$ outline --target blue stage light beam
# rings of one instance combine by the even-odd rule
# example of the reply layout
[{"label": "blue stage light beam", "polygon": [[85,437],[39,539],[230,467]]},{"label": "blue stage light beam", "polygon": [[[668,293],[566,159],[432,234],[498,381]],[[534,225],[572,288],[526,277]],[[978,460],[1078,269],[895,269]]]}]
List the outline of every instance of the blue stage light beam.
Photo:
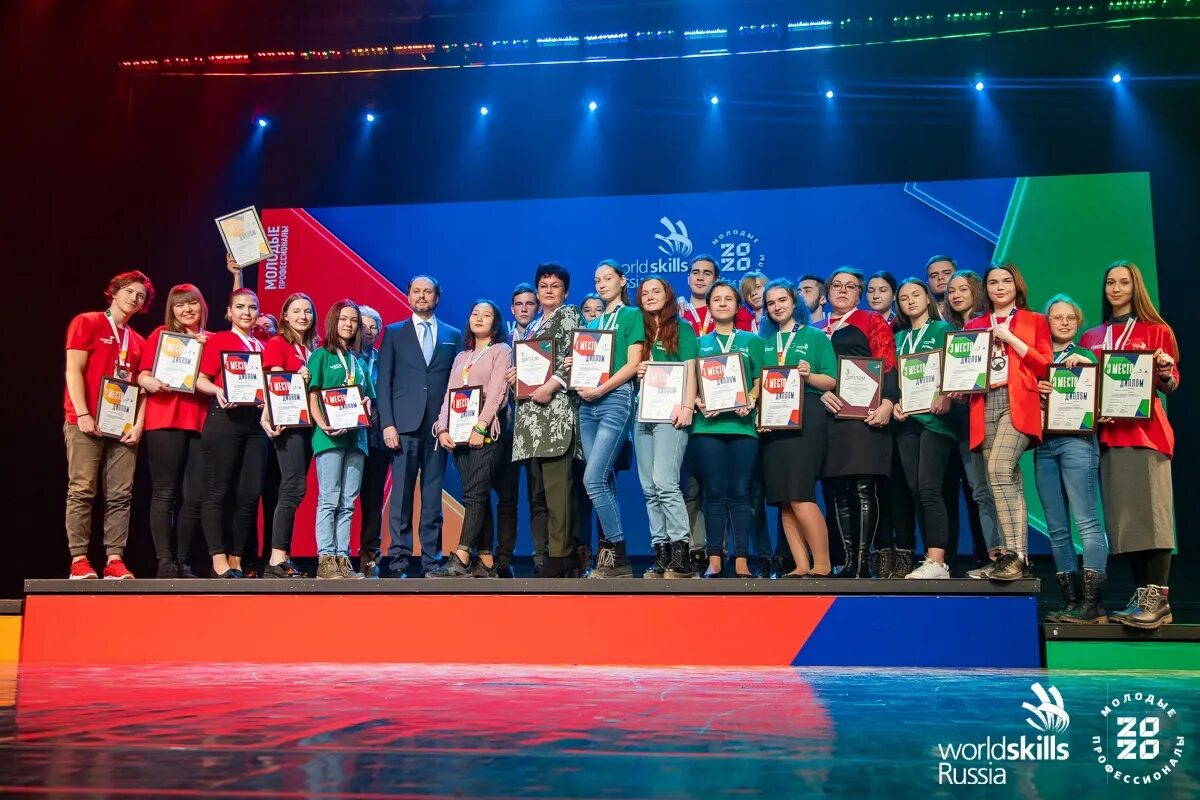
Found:
[{"label": "blue stage light beam", "polygon": [[1122,82],[1123,78],[1122,74],[1119,72],[1115,72],[1111,77],[1111,82],[1114,84],[1119,84]]},{"label": "blue stage light beam", "polygon": [[266,118],[260,117],[257,120],[257,125],[260,129],[264,129],[269,126],[269,122]]},{"label": "blue stage light beam", "polygon": [[981,80],[977,80],[974,84],[974,89],[978,92],[982,92],[985,88],[985,83]]},{"label": "blue stage light beam", "polygon": [[481,106],[479,109],[480,116],[487,116],[489,113],[489,108],[486,106]]},{"label": "blue stage light beam", "polygon": [[718,105],[719,101],[719,97],[715,94],[710,97],[710,103],[714,106]]},{"label": "blue stage light beam", "polygon": [[825,98],[831,100],[835,97],[835,93],[833,89],[829,89],[824,92]]},{"label": "blue stage light beam", "polygon": [[366,122],[370,123],[374,123],[377,118],[375,114],[371,112],[367,112],[365,116]]},{"label": "blue stage light beam", "polygon": [[590,112],[594,112],[598,109],[598,104],[594,99],[588,103],[588,109]]}]

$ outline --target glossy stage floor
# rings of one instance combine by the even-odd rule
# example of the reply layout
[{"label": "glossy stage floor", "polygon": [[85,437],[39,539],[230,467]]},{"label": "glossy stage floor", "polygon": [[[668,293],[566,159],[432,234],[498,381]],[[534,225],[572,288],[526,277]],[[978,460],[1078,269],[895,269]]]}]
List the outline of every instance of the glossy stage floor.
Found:
[{"label": "glossy stage floor", "polygon": [[[499,797],[570,798],[769,798],[1084,797],[1194,798],[1199,795],[1200,678],[1185,673],[803,669],[654,669],[412,665],[24,666],[5,677],[3,726],[0,730],[0,797],[386,798]],[[339,638],[349,658],[387,630],[349,620],[338,629],[294,633]],[[463,637],[503,635],[464,620]],[[1129,752],[1125,716],[1132,716],[1135,759],[1120,759]],[[252,629],[231,619],[230,635],[253,636]],[[1125,783],[1121,776],[1144,776],[1148,785]]]}]

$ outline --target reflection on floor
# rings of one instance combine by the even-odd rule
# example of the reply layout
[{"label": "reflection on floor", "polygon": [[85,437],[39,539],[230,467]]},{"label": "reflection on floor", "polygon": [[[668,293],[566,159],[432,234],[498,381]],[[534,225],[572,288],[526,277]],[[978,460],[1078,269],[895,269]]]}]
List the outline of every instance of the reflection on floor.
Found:
[{"label": "reflection on floor", "polygon": [[[1086,673],[835,670],[653,670],[429,666],[371,667],[316,665],[215,665],[121,668],[26,668],[0,677],[0,696],[17,702],[0,710],[0,796],[366,798],[508,797],[565,798],[805,797],[898,798],[954,797],[980,788],[951,783],[1004,778],[996,797],[1118,796],[1136,789],[1138,797],[1195,797],[1200,790],[1196,735],[1200,721],[1200,679],[1181,673]],[[1099,710],[1126,693],[1152,693],[1177,712],[1162,719],[1158,748],[1166,759],[1184,735],[1181,763],[1152,785],[1132,789],[1110,781],[1093,748],[1093,736],[1100,736],[1115,764],[1117,729]],[[1036,741],[1047,702],[1057,706],[1053,684],[1071,721],[1054,739],[1069,746],[1069,758],[1013,760],[942,753],[962,743]],[[1124,707],[1145,716],[1159,706],[1131,700]],[[1158,762],[1121,762],[1129,773]],[[1037,681],[1049,700],[1030,687]]]}]

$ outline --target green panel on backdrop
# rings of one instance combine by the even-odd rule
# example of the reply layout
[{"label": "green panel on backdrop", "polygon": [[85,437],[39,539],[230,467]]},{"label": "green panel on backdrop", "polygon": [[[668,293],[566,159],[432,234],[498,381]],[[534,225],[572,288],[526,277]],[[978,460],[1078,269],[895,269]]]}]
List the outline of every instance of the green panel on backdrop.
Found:
[{"label": "green panel on backdrop", "polygon": [[[994,261],[1010,261],[1020,268],[1029,287],[1029,307],[1039,311],[1053,294],[1067,293],[1082,306],[1085,316],[1085,328],[1099,323],[1101,314],[1102,276],[1107,266],[1117,260],[1131,260],[1141,268],[1151,297],[1158,303],[1156,260],[1149,174],[1143,172],[1023,178],[1017,179],[994,255]],[[1024,454],[1021,463],[1030,521],[1036,530],[1046,533],[1044,514],[1034,483],[1033,452]],[[1082,552],[1077,533],[1073,531],[1077,552]]]}]

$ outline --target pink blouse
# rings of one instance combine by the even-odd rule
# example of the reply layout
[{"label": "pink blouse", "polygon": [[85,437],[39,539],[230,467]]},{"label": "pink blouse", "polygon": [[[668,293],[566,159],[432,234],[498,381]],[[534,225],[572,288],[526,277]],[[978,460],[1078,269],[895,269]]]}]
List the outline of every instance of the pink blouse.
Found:
[{"label": "pink blouse", "polygon": [[453,390],[466,386],[483,386],[483,406],[480,413],[479,425],[488,428],[490,437],[494,442],[500,439],[499,409],[507,403],[509,386],[504,376],[511,363],[512,349],[506,343],[498,343],[490,346],[481,354],[474,350],[464,350],[457,355],[451,369],[449,381],[438,418],[433,427],[434,436],[448,428],[450,395]]}]

